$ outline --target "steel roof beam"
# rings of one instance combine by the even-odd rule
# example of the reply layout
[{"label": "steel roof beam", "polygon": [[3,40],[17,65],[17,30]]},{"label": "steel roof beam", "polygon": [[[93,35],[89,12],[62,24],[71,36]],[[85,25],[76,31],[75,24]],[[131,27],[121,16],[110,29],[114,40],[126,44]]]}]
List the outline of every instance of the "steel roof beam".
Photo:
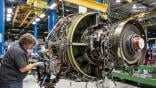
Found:
[{"label": "steel roof beam", "polygon": [[20,27],[22,27],[26,20],[32,12],[32,10],[29,10],[25,16],[25,17],[20,25]]},{"label": "steel roof beam", "polygon": [[40,10],[36,13],[37,14],[33,16],[33,17],[28,23],[25,28],[28,28],[31,23],[32,25],[32,23],[42,12],[42,10]]},{"label": "steel roof beam", "polygon": [[64,0],[64,1],[75,4],[86,7],[92,9],[100,11],[106,13],[107,9],[107,5],[106,4],[102,4],[92,0]]}]

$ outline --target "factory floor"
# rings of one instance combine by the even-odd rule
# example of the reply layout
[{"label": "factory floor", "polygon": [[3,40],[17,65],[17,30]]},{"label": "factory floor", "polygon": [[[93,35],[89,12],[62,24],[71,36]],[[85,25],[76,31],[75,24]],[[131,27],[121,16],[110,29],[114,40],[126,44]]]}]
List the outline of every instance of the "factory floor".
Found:
[{"label": "factory floor", "polygon": [[[115,85],[111,80],[107,79],[105,83],[103,84],[105,85],[95,85],[98,83],[92,82],[87,83],[87,86],[85,82],[75,82],[62,79],[62,80],[59,81],[59,83],[57,83],[55,88],[140,88],[135,86],[134,86],[119,82],[114,82],[118,85],[116,87]],[[38,85],[36,80],[34,76],[30,75],[28,75],[24,80],[24,85],[23,83],[24,87],[25,88],[40,88]]]}]

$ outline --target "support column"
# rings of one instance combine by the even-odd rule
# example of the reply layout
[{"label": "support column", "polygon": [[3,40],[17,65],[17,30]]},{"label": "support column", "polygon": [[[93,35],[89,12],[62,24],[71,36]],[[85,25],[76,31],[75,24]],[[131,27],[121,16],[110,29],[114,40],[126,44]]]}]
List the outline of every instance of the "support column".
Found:
[{"label": "support column", "polygon": [[[37,22],[34,26],[34,36],[37,40],[38,36],[38,24]],[[33,52],[36,53],[37,53],[37,47],[36,45],[33,49]]]},{"label": "support column", "polygon": [[37,40],[38,37],[38,26],[37,22],[34,26],[34,35]]},{"label": "support column", "polygon": [[57,20],[57,18],[56,9],[52,9],[54,10],[50,10],[48,20],[48,32],[50,32],[56,24]]},{"label": "support column", "polygon": [[0,17],[0,55],[1,57],[4,53],[4,38],[5,24],[5,0],[0,0],[0,12],[1,10]]}]

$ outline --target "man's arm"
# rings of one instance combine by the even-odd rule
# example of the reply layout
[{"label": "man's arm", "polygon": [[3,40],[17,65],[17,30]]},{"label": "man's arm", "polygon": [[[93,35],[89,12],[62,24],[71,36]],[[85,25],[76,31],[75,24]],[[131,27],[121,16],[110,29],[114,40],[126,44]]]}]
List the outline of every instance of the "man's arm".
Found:
[{"label": "man's arm", "polygon": [[37,64],[35,63],[27,65],[25,67],[18,69],[21,71],[19,72],[23,72],[21,73],[27,72],[33,68],[37,66]]},{"label": "man's arm", "polygon": [[23,72],[27,72],[33,68],[37,66],[42,67],[44,67],[44,62],[37,62],[32,64],[26,65],[25,67],[18,69],[21,71],[19,72],[25,73]]}]

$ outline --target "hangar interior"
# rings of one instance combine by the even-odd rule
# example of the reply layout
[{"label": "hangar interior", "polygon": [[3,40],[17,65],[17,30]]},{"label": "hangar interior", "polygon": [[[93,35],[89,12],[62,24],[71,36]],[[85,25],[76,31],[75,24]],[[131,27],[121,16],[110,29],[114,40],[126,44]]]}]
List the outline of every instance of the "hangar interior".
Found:
[{"label": "hangar interior", "polygon": [[36,67],[29,71],[28,76],[24,79],[23,88],[156,88],[156,19],[156,0],[0,0],[0,11],[1,9],[0,18],[0,56],[2,61],[1,63],[3,66],[3,58],[9,49],[14,43],[19,41],[20,36],[26,33],[30,33],[34,36],[38,43],[32,48],[33,52],[30,54],[29,63],[34,63],[39,61],[44,63],[44,67]]}]

